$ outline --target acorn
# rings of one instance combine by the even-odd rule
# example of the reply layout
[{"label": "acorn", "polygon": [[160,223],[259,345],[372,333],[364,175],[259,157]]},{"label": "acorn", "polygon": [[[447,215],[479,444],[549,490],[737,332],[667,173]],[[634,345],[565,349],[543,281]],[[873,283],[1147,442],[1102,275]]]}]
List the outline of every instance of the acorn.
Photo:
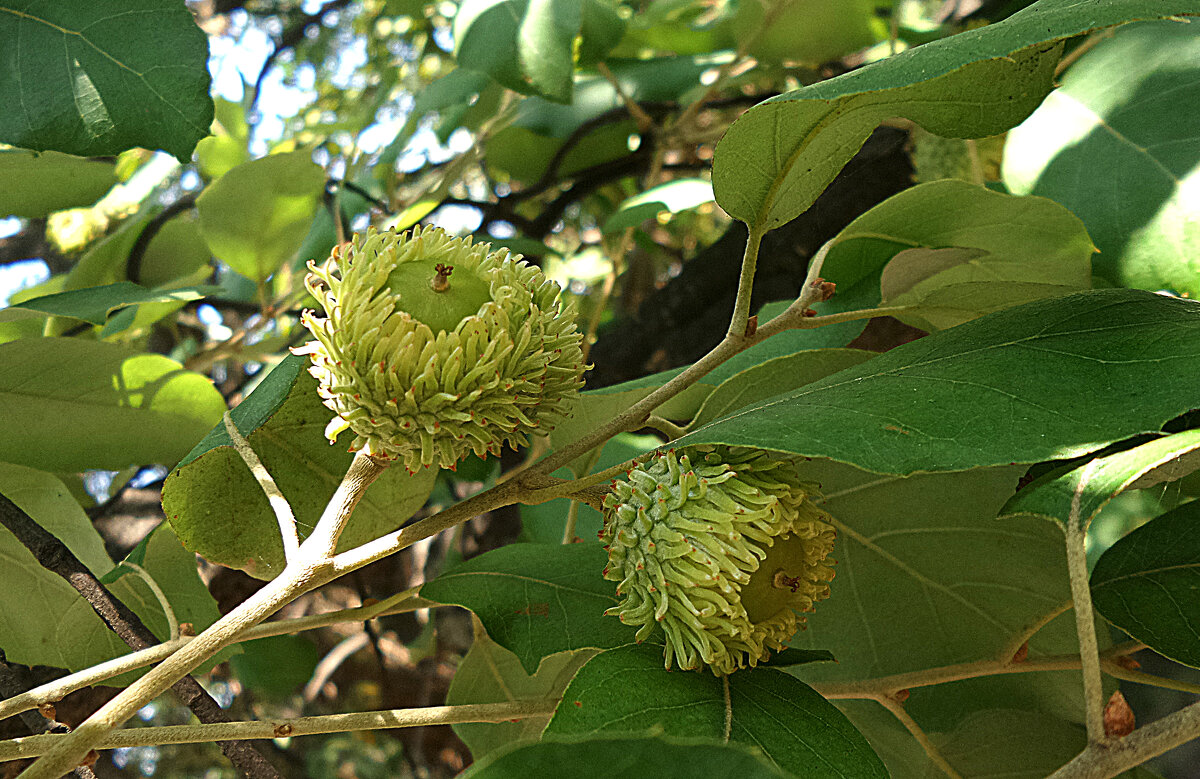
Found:
[{"label": "acorn", "polygon": [[816,602],[829,596],[829,583],[835,575],[829,555],[836,539],[830,516],[812,501],[819,496],[816,485],[800,481],[796,459],[778,453],[744,447],[696,446],[656,452],[651,460],[630,470],[627,481],[615,481],[604,501],[605,524],[599,536],[609,554],[604,578],[617,582],[621,603],[605,612],[637,627],[636,641],[645,641],[660,625],[665,638],[665,666],[691,670],[707,666],[718,676],[768,659],[772,650],[781,650],[805,621],[800,613],[813,611]]},{"label": "acorn", "polygon": [[317,339],[293,351],[310,355],[321,399],[336,414],[324,432],[331,442],[348,428],[356,435],[350,447],[382,460],[400,460],[410,472],[429,466],[452,468],[471,451],[480,456],[499,454],[501,445],[527,445],[529,433],[549,430],[557,416],[566,413],[583,382],[582,336],[557,284],[516,255],[452,236],[439,229],[415,227],[410,233],[368,231],[335,250],[323,264],[309,263],[305,286],[324,309],[324,318],[306,310],[300,319]]}]

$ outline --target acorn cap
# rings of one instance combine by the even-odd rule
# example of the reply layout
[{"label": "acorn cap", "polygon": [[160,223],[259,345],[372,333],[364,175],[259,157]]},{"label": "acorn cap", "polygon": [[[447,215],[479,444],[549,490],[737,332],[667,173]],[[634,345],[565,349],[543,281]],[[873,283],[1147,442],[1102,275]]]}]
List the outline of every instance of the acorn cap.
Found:
[{"label": "acorn cap", "polygon": [[828,515],[812,502],[817,487],[799,480],[795,459],[776,453],[743,447],[698,446],[660,452],[628,473],[628,481],[615,482],[604,502],[605,524],[600,536],[610,555],[604,578],[619,582],[617,592],[623,602],[606,612],[637,628],[636,641],[644,641],[660,625],[666,638],[665,665],[695,670],[705,664],[718,676],[768,659],[771,650],[783,649],[805,620],[796,612],[812,611],[816,602],[828,597],[835,532]]},{"label": "acorn cap", "polygon": [[504,249],[489,253],[490,246],[452,237],[438,228],[416,228],[409,233],[369,231],[335,250],[323,264],[308,263],[307,289],[323,306],[325,318],[306,310],[300,319],[317,339],[292,351],[310,355],[322,400],[336,415],[325,431],[331,442],[348,427],[356,435],[350,448],[383,459],[400,459],[409,471],[434,465],[451,468],[469,453],[498,454],[502,444],[526,445],[529,432],[550,430],[554,416],[565,412],[582,385],[582,337],[556,283]]}]

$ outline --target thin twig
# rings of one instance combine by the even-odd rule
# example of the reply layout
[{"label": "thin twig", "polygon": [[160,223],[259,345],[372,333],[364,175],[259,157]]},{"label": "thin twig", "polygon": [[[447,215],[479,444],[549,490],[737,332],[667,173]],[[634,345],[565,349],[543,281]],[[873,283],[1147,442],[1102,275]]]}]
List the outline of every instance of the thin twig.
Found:
[{"label": "thin twig", "polygon": [[1101,673],[1101,662],[1095,628],[1095,617],[1092,605],[1086,550],[1087,525],[1080,517],[1080,505],[1091,475],[1100,460],[1093,460],[1084,467],[1074,494],[1064,530],[1069,578],[1075,613],[1082,666],[1087,733],[1090,744],[1099,744],[1108,741],[1103,722],[1105,698]]},{"label": "thin twig", "polygon": [[[132,611],[108,591],[103,585],[61,541],[38,525],[32,518],[4,495],[0,495],[0,521],[33,555],[41,566],[69,582],[114,632],[130,647],[138,651],[159,641]],[[221,723],[230,721],[228,716],[196,680],[184,672],[169,686],[202,723]],[[233,741],[221,741],[221,749],[242,774],[253,779],[278,779],[279,774],[252,745]],[[55,768],[54,779],[77,766],[90,746]]]},{"label": "thin twig", "polygon": [[[228,739],[268,739],[332,733],[466,723],[499,723],[553,714],[559,699],[537,699],[512,702],[429,707],[339,714],[270,721],[239,721],[215,724],[142,727],[112,732],[97,742],[95,749],[108,749],[190,743],[202,743]],[[71,735],[47,734],[0,741],[0,761],[47,755]]]},{"label": "thin twig", "polygon": [[265,495],[278,521],[286,562],[296,558],[299,546],[296,520],[292,508],[276,483],[244,436],[240,433],[228,410],[224,415],[224,425],[236,451],[245,463]]},{"label": "thin twig", "polygon": [[[0,702],[0,719],[38,707],[41,703],[57,701],[76,690],[91,686],[124,673],[151,665],[174,653],[178,649],[193,640],[195,636],[184,636],[171,641],[155,645],[104,662],[18,694]],[[289,619],[265,622],[248,629],[238,636],[234,644],[261,638],[290,634],[346,622],[363,621],[389,615],[410,612],[438,605],[417,596],[420,587],[415,587],[370,605]]]},{"label": "thin twig", "polygon": [[892,696],[880,696],[875,699],[897,718],[921,746],[931,761],[936,765],[951,779],[963,779],[962,775],[953,768],[911,716],[907,712],[901,703]]},{"label": "thin twig", "polygon": [[1200,703],[1195,703],[1134,731],[1129,735],[1113,743],[1090,743],[1082,753],[1051,775],[1050,779],[1108,779],[1200,736]]},{"label": "thin twig", "polygon": [[142,580],[151,591],[158,602],[168,624],[168,632],[169,640],[179,639],[180,631],[179,624],[174,610],[162,589],[151,575],[142,566],[127,560],[122,562],[121,566],[129,569]]}]

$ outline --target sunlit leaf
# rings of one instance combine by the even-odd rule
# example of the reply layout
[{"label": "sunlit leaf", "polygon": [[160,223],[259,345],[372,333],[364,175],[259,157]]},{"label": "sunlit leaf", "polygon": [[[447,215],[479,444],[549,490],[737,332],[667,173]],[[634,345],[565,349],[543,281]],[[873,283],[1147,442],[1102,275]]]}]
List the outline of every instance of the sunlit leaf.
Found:
[{"label": "sunlit leaf", "polygon": [[240,274],[262,282],[293,256],[302,244],[321,201],[325,178],[323,170],[313,162],[308,150],[273,155],[245,163],[230,170],[203,191],[196,204],[200,219],[200,230],[212,253]]},{"label": "sunlit leaf", "polygon": [[[0,586],[0,641],[10,662],[32,665],[48,665],[75,671],[129,652],[129,648],[109,629],[78,592],[58,575],[45,570],[7,530],[0,529],[0,557],[7,584]],[[66,487],[54,475],[0,462],[0,491],[70,549],[93,574],[101,577],[115,567],[104,548],[104,542]],[[216,605],[197,574],[193,556],[185,551],[167,526],[152,532],[141,563],[165,593],[177,618],[201,631],[218,617]],[[168,638],[167,621],[160,604],[144,581],[130,574],[110,585],[110,591],[132,609],[160,639]],[[31,619],[30,614],[53,615],[53,619]]]},{"label": "sunlit leaf", "polygon": [[177,462],[222,416],[226,403],[209,378],[182,368],[179,363],[157,354],[141,353],[108,343],[66,338],[20,339],[0,345],[0,360],[6,367],[0,375],[0,404],[10,420],[20,420],[20,425],[6,425],[0,435],[0,459],[53,471],[70,471],[94,468],[119,469],[129,465]]},{"label": "sunlit leaf", "polygon": [[54,211],[93,204],[117,182],[113,164],[107,161],[91,160],[53,152],[38,153],[20,149],[0,150],[0,216],[42,217]]},{"label": "sunlit leaf", "polygon": [[881,122],[900,115],[941,136],[978,138],[997,134],[1017,124],[1031,113],[1050,90],[1063,39],[1101,27],[1123,23],[1131,19],[1200,12],[1190,0],[1110,0],[1101,4],[1062,0],[1042,0],[1003,21],[919,46],[858,70],[772,98],[747,111],[727,130],[714,155],[713,183],[718,203],[734,218],[764,229],[779,227],[807,209]]},{"label": "sunlit leaf", "polygon": [[1030,118],[1011,132],[1004,153],[1003,176],[1011,191],[1049,196],[1080,216],[1100,251],[1095,261],[1097,274],[1116,284],[1153,290],[1171,289],[1179,293],[1200,294],[1200,199],[1197,194],[1197,165],[1200,161],[1200,140],[1194,131],[1200,120],[1200,34],[1195,23],[1173,21],[1130,25],[1082,56],[1064,75],[1061,85]]}]

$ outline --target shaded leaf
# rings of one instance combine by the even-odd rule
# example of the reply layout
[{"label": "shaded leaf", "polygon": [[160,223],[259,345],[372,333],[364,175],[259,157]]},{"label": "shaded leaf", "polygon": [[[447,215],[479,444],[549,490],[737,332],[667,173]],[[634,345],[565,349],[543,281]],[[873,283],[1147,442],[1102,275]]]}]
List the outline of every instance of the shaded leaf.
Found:
[{"label": "shaded leaf", "polygon": [[1129,488],[1156,469],[1169,468],[1200,449],[1200,430],[1190,430],[1173,435],[1161,437],[1136,447],[1094,460],[1065,472],[1052,472],[1027,485],[1004,506],[1000,516],[1031,515],[1065,524],[1071,518],[1085,528],[1114,496]]},{"label": "shaded leaf", "polygon": [[242,275],[261,282],[294,256],[302,244],[319,206],[324,189],[325,175],[321,167],[313,163],[309,151],[296,151],[256,159],[233,168],[204,190],[196,202],[201,232],[213,255]]},{"label": "shaded leaf", "polygon": [[814,349],[774,358],[729,377],[706,398],[692,424],[699,427],[747,405],[758,402],[859,364],[875,356],[875,353],[856,349]]},{"label": "shaded leaf", "polygon": [[183,369],[178,363],[160,355],[141,353],[113,344],[68,338],[25,338],[0,345],[0,361],[7,367],[0,375],[0,403],[9,419],[20,420],[20,426],[7,425],[0,434],[0,459],[48,470],[70,471],[100,468],[116,470],[131,465],[177,462],[225,412],[225,401],[207,377]]},{"label": "shaded leaf", "polygon": [[37,150],[52,149],[81,156],[113,155],[134,147],[166,150],[182,162],[188,162],[198,140],[206,135],[213,117],[206,37],[185,5],[171,0],[126,0],[117,6],[83,0],[6,0],[0,6],[0,71],[9,75],[0,82],[0,142]]},{"label": "shaded leaf", "polygon": [[601,577],[608,555],[596,542],[567,545],[517,544],[487,552],[443,573],[423,587],[420,595],[436,602],[459,605],[471,610],[482,622],[490,638],[516,655],[527,673],[534,673],[543,657],[563,651],[590,648],[606,649],[632,643],[634,630],[602,612],[618,603],[614,585]]},{"label": "shaded leaf", "polygon": [[881,473],[952,470],[1080,456],[1137,433],[1153,431],[1196,404],[1196,375],[1200,375],[1200,303],[1130,290],[1100,290],[1031,303],[989,315],[899,347],[848,370],[739,411],[680,438],[674,445],[717,443],[752,446],[836,460]]},{"label": "shaded leaf", "polygon": [[[163,507],[167,517],[188,549],[215,563],[241,569],[259,578],[270,579],[283,568],[283,550],[276,519],[263,493],[229,440],[223,422],[219,422],[167,478],[163,488]],[[323,430],[334,414],[320,403],[315,380],[305,370],[307,358],[291,355],[278,365],[230,415],[292,506],[301,539],[308,536],[354,457],[325,439]],[[339,541],[339,550],[352,548],[398,528],[424,503],[436,479],[437,469],[424,469],[411,476],[401,468],[389,468],[369,487]]]},{"label": "shaded leaf", "polygon": [[259,695],[276,700],[285,701],[310,679],[322,655],[321,650],[307,637],[296,635],[281,635],[262,638],[239,644],[242,653],[230,659],[231,669],[239,682]]},{"label": "shaded leaf", "polygon": [[1108,620],[1161,654],[1186,665],[1200,667],[1200,553],[1200,502],[1192,501],[1156,518],[1122,538],[1102,555],[1091,575],[1093,602],[1098,612]]},{"label": "shaded leaf", "polygon": [[197,300],[219,292],[221,287],[205,285],[166,290],[152,290],[131,282],[123,282],[42,296],[22,301],[19,307],[59,316],[66,316],[84,320],[101,326],[115,310],[143,303],[179,301],[183,302]]},{"label": "shaded leaf", "polygon": [[1050,90],[1063,39],[1101,27],[1123,23],[1131,19],[1200,12],[1191,0],[1120,0],[1082,4],[1073,0],[1042,0],[1003,21],[922,45],[855,71],[770,99],[747,111],[730,128],[716,148],[712,180],[718,203],[734,218],[767,229],[784,224],[808,208],[881,121],[898,116],[909,118],[931,132],[948,137],[986,137],[1015,126],[1032,112]]},{"label": "shaded leaf", "polygon": [[820,504],[832,515],[838,538],[831,556],[837,560],[830,594],[807,618],[808,627],[792,638],[793,647],[829,650],[839,662],[806,666],[796,673],[806,680],[843,681],[911,671],[996,656],[1021,629],[1070,600],[1061,532],[1047,523],[1025,518],[1016,525],[995,520],[996,512],[1013,490],[1024,468],[1010,467],[904,477],[876,475],[828,461],[812,461],[800,465],[801,478],[819,483],[826,498]]},{"label": "shaded leaf", "polygon": [[[860,307],[909,305],[912,309],[894,314],[901,321],[927,331],[948,328],[998,309],[1090,288],[1093,247],[1080,221],[1063,207],[1045,198],[1014,197],[956,180],[943,180],[915,186],[891,197],[854,220],[838,234],[821,272],[840,286],[829,309],[844,310],[843,279]],[[878,286],[868,294],[864,286],[878,275]]]},{"label": "shaded leaf", "polygon": [[112,162],[81,158],[55,152],[40,153],[22,149],[0,149],[0,217],[11,216],[30,218],[43,217],[54,211],[93,204],[118,182]]},{"label": "shaded leaf", "polygon": [[[0,567],[7,581],[0,589],[0,640],[10,661],[30,665],[48,665],[76,671],[129,652],[129,648],[113,633],[73,587],[56,574],[46,571],[8,531],[0,528]],[[93,574],[102,577],[115,567],[104,549],[104,542],[62,482],[50,474],[15,465],[0,463],[0,491],[67,546]],[[179,621],[192,622],[198,633],[218,618],[217,606],[197,575],[194,557],[186,552],[168,528],[160,527],[150,535],[142,565],[162,588]],[[167,639],[167,623],[160,604],[143,580],[136,576],[125,576],[110,586],[110,591],[132,609],[158,638]],[[32,614],[48,617],[30,619]]]},{"label": "shaded leaf", "polygon": [[[803,777],[887,777],[886,769],[864,739],[835,707],[802,682],[775,669],[746,669],[723,678],[704,673],[668,672],[663,667],[660,646],[628,646],[603,652],[587,662],[570,683],[545,733],[548,737],[647,732],[653,729],[668,735],[728,739],[733,742],[758,747],[778,768]],[[727,712],[724,686],[727,679],[729,695]]]},{"label": "shaded leaf", "polygon": [[652,776],[658,779],[694,779],[697,765],[703,765],[706,779],[784,779],[784,774],[753,751],[736,745],[700,741],[644,737],[640,738],[596,738],[584,740],[553,739],[533,744],[519,745],[509,751],[490,756],[472,766],[461,775],[462,779],[526,779],[530,777],[575,776],[583,777],[596,775],[598,767],[607,776]]},{"label": "shaded leaf", "polygon": [[[581,666],[595,654],[595,650],[583,650],[553,654],[543,659],[534,675],[527,674],[514,654],[490,640],[485,633],[477,631],[471,647],[458,666],[446,697],[447,705],[507,702],[522,700],[552,699],[561,696],[567,685]],[[528,717],[515,722],[495,723],[466,723],[454,725],[454,730],[469,748],[476,762],[488,754],[517,741],[537,740],[550,719],[550,715]]]},{"label": "shaded leaf", "polygon": [[1085,54],[1066,72],[1061,85],[1029,119],[1011,132],[1004,152],[1003,177],[1011,191],[1049,196],[1069,208],[1082,219],[1100,251],[1095,261],[1097,274],[1114,284],[1154,290],[1172,289],[1179,293],[1200,294],[1200,213],[1195,196],[1194,169],[1200,161],[1200,140],[1194,131],[1200,120],[1200,35],[1194,23],[1158,22],[1126,26]]}]

